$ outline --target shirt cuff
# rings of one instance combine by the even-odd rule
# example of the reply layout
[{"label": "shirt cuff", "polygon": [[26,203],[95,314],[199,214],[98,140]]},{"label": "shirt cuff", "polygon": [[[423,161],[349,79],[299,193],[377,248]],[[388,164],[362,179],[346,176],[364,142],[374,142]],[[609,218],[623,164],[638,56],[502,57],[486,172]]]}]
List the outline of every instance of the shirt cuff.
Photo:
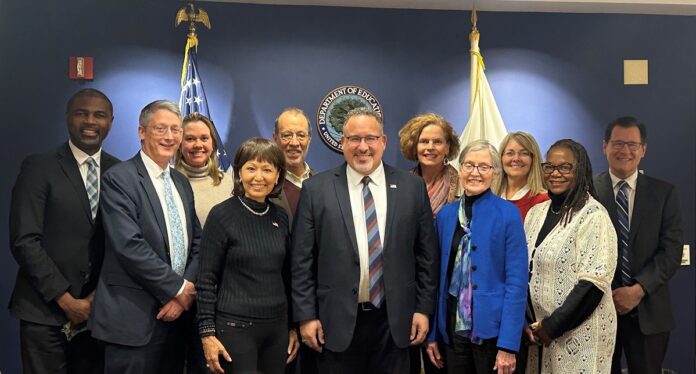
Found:
[{"label": "shirt cuff", "polygon": [[184,278],[184,281],[181,286],[176,295],[176,297],[177,297],[183,293],[185,286],[187,281]]}]

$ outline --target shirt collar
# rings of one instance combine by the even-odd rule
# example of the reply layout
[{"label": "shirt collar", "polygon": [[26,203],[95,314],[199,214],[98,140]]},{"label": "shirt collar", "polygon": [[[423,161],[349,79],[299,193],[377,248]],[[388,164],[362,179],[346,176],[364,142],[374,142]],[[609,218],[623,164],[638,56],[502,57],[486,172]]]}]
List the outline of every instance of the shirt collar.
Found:
[{"label": "shirt collar", "polygon": [[83,165],[87,160],[90,156],[96,163],[98,168],[100,164],[101,148],[93,155],[88,155],[83,151],[73,144],[71,140],[69,140],[69,146],[74,157],[79,165]]},{"label": "shirt collar", "polygon": [[[348,164],[346,166],[348,184],[354,186],[361,184],[364,177],[365,176],[355,170]],[[379,165],[369,176],[373,184],[379,185],[385,180],[383,162],[382,164],[381,160]]]},{"label": "shirt collar", "polygon": [[623,179],[620,178],[616,176],[609,170],[610,177],[612,182],[612,187],[615,191],[618,183],[622,180],[626,181],[631,190],[635,190],[637,181],[638,174],[638,170],[634,171],[634,173],[627,178]]},{"label": "shirt collar", "polygon": [[167,169],[163,169],[153,160],[146,154],[141,150],[140,155],[142,159],[149,176],[153,179],[162,177],[162,173],[170,167],[167,165]]},{"label": "shirt collar", "polygon": [[289,171],[289,170],[286,172],[285,179],[296,185],[302,186],[302,182],[303,182],[309,178],[310,176],[310,169],[309,165],[305,162],[304,163],[304,169],[305,171],[301,174],[303,175],[298,176]]}]

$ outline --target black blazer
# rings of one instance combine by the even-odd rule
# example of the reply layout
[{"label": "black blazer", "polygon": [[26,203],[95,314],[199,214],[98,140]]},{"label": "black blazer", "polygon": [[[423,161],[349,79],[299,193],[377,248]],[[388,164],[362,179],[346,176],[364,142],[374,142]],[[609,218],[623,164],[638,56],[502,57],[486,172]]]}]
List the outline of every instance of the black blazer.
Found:
[{"label": "black blazer", "polygon": [[198,272],[198,252],[201,229],[195,212],[193,192],[186,177],[172,168],[170,176],[184,204],[188,237],[188,256],[184,277],[180,276],[171,269],[168,238],[163,208],[139,152],[135,157],[114,167],[104,175],[100,203],[106,235],[106,244],[103,267],[92,308],[92,315],[88,324],[94,337],[110,343],[132,346],[143,346],[150,341],[159,308],[175,297],[185,279],[195,283]]},{"label": "black blazer", "polygon": [[[275,198],[271,198],[270,201],[274,203],[283,209],[287,213],[289,226],[292,227],[293,223],[293,213],[290,208],[289,203],[286,196],[285,189],[283,188],[280,195]],[[316,174],[316,171],[310,168],[309,173],[310,177]],[[279,182],[284,184],[284,181]]]},{"label": "black blazer", "polygon": [[[325,335],[326,349],[339,352],[345,350],[350,344],[356,322],[360,271],[357,244],[347,183],[346,163],[335,169],[320,173],[304,182],[293,228],[292,253],[292,295],[295,321],[320,319]],[[433,314],[437,287],[439,259],[431,209],[425,185],[422,179],[407,172],[395,169],[384,164],[387,195],[387,211],[383,257],[383,274],[388,320],[392,336],[396,344],[402,348],[408,345],[413,313]]]},{"label": "black blazer", "polygon": [[[10,215],[10,249],[20,267],[9,305],[11,314],[19,319],[47,325],[59,326],[67,322],[67,317],[54,300],[68,290],[73,297],[83,298],[94,290],[104,248],[103,230],[100,221],[100,212],[93,221],[85,187],[75,158],[67,142],[56,149],[46,153],[31,155],[24,160],[12,192]],[[102,150],[99,170],[102,174],[119,160]]]},{"label": "black blazer", "polygon": [[[646,295],[638,305],[638,318],[641,331],[645,335],[669,331],[674,327],[668,282],[680,266],[682,247],[682,239],[681,216],[676,189],[672,184],[638,173],[629,238],[630,256],[629,260],[634,279],[644,287]],[[594,178],[595,187],[600,201],[606,208],[615,227],[618,227],[614,192],[609,173],[605,172]],[[611,287],[616,288],[620,286],[619,265]]]}]

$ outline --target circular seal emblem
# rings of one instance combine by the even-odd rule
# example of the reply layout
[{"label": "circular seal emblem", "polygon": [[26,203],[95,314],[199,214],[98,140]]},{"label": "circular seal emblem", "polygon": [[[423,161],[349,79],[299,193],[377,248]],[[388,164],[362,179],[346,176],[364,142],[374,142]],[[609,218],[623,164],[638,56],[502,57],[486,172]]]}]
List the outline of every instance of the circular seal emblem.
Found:
[{"label": "circular seal emblem", "polygon": [[371,108],[383,118],[382,107],[376,97],[369,91],[364,88],[356,86],[340,86],[330,91],[323,99],[317,111],[317,115],[316,126],[322,140],[329,148],[338,153],[342,153],[341,136],[342,138],[346,114],[352,109],[364,107]]}]

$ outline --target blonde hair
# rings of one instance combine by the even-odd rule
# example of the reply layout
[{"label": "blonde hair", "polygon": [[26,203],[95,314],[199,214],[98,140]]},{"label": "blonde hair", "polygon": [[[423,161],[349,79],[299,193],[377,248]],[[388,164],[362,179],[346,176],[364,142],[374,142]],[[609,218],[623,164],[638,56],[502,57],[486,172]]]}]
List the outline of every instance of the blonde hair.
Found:
[{"label": "blonde hair", "polygon": [[[535,139],[530,133],[519,131],[507,134],[500,144],[499,155],[501,159],[509,142],[513,140],[530,153],[531,159],[530,170],[526,180],[530,195],[537,195],[545,192],[542,175],[541,164],[542,159],[540,150],[538,144]],[[500,177],[494,182],[492,190],[495,194],[500,196],[506,192],[508,183],[506,173],[502,167]]]},{"label": "blonde hair", "polygon": [[398,132],[400,139],[400,146],[402,154],[407,160],[414,161],[418,161],[417,148],[420,135],[424,128],[428,126],[433,125],[440,127],[443,131],[447,143],[449,147],[449,151],[445,158],[452,160],[456,158],[459,150],[459,140],[451,124],[441,116],[434,113],[427,113],[418,115],[409,120]]}]

